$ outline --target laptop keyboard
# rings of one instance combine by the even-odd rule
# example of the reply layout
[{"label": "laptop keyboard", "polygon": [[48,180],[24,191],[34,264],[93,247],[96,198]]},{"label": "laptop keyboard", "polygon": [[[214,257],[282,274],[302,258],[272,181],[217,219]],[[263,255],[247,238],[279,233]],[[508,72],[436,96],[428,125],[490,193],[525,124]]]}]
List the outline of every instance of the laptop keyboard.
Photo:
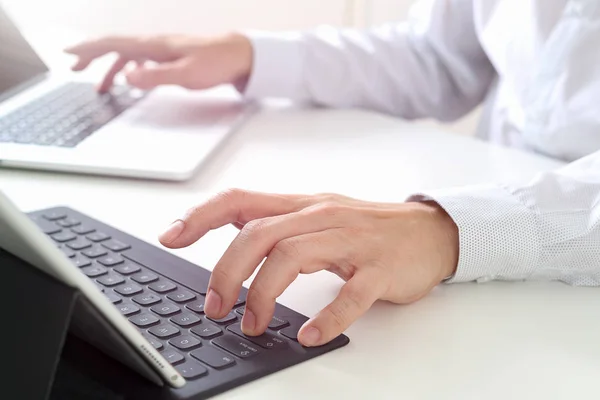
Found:
[{"label": "laptop keyboard", "polygon": [[[204,270],[207,276],[197,285],[171,279],[160,273],[168,269],[175,270],[176,266],[152,252],[139,241],[83,215],[61,208],[37,212],[31,217],[45,234],[52,238],[61,251],[86,275],[95,282],[97,286],[116,307],[181,374],[186,380],[203,382],[218,374],[230,373],[237,368],[240,382],[246,381],[245,375],[264,375],[347,344],[347,338],[340,337],[336,344],[308,350],[297,343],[297,332],[307,318],[282,306],[278,305],[266,333],[257,337],[248,337],[242,333],[240,324],[245,308],[245,288],[229,315],[215,320],[204,315],[204,305],[209,272]],[[261,355],[278,359],[268,362],[263,373],[257,374],[256,370],[261,364]],[[236,386],[223,380],[224,388]],[[274,369],[274,362],[282,364]]]},{"label": "laptop keyboard", "polygon": [[4,142],[47,146],[74,147],[139,100],[141,96],[133,96],[131,90],[125,86],[115,86],[110,93],[99,94],[92,83],[72,82],[59,87],[52,91],[5,116],[0,118],[0,143]]}]

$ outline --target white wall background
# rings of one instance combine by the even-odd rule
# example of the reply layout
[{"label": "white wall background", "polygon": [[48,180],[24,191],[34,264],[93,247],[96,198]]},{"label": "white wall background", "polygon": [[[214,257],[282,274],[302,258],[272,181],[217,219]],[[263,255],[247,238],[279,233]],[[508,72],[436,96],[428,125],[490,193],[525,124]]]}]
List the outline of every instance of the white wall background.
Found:
[{"label": "white wall background", "polygon": [[[235,29],[258,29],[279,30],[308,28],[322,23],[343,26],[366,27],[374,24],[405,19],[413,0],[0,0],[17,21],[29,32],[44,29],[58,29],[64,32],[74,32],[87,36],[96,36],[119,33],[125,34],[180,33],[201,34],[213,34]],[[478,112],[460,121],[444,127],[456,132],[473,133]]]}]

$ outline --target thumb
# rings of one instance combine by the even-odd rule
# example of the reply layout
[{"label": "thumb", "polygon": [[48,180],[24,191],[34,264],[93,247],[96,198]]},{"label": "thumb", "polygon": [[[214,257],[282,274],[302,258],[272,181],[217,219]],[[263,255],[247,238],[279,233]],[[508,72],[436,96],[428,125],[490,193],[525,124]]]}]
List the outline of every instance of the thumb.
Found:
[{"label": "thumb", "polygon": [[174,62],[170,62],[153,65],[144,64],[131,71],[126,74],[126,79],[130,85],[143,89],[151,89],[161,85],[178,85],[185,86],[185,83],[189,81],[187,63],[183,60],[179,60]]},{"label": "thumb", "polygon": [[328,343],[342,333],[357,319],[367,311],[380,296],[381,292],[381,287],[384,280],[378,274],[366,269],[361,269],[343,286],[335,300],[321,311],[314,317],[305,323],[298,333],[298,340],[305,346],[319,346]]}]

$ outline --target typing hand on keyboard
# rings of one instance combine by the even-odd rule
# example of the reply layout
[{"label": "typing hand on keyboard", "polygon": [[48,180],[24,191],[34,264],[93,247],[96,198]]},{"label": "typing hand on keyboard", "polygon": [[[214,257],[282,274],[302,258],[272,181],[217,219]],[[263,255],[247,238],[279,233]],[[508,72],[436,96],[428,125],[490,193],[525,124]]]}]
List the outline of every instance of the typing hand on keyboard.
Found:
[{"label": "typing hand on keyboard", "polygon": [[[66,49],[67,52],[79,58],[72,70],[79,71],[85,69],[95,59],[113,52],[120,55],[99,86],[100,93],[109,90],[116,75],[125,68],[130,61],[137,61],[137,68],[125,74],[130,85],[143,89],[150,89],[160,85],[178,85],[191,89],[204,89],[227,83],[238,83],[247,79],[252,65],[252,45],[244,35],[234,34],[221,37],[207,38],[180,35],[166,36],[158,36],[150,38],[134,37],[108,37],[97,40],[88,41]],[[139,60],[150,60],[159,64],[151,65]]]},{"label": "typing hand on keyboard", "polygon": [[235,305],[243,282],[251,276],[261,262],[267,257],[249,289],[241,329],[247,336],[261,335],[273,322],[275,300],[300,274],[327,270],[336,274],[346,281],[336,299],[299,329],[298,339],[304,346],[319,346],[335,338],[380,299],[398,303],[411,303],[423,297],[455,270],[458,257],[458,232],[454,222],[438,205],[429,202],[395,204],[371,203],[336,195],[319,195],[311,196],[266,194],[231,189],[189,210],[182,219],[175,221],[160,237],[161,244],[171,248],[179,248],[191,245],[210,230],[232,223],[242,230],[213,269],[203,310],[212,319],[226,318]]}]

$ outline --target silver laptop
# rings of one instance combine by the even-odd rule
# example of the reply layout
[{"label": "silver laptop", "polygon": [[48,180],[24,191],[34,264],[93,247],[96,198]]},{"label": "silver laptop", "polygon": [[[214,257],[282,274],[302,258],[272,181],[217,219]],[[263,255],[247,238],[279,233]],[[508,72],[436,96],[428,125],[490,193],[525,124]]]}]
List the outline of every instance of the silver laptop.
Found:
[{"label": "silver laptop", "polygon": [[49,70],[5,12],[0,7],[0,166],[135,177],[168,180],[187,180],[242,122],[256,110],[255,106],[240,100],[233,89],[223,88],[202,92],[192,92],[178,87],[162,87],[147,93],[124,86],[117,86],[110,93],[101,95],[96,92],[93,83],[74,79],[73,75]]}]

